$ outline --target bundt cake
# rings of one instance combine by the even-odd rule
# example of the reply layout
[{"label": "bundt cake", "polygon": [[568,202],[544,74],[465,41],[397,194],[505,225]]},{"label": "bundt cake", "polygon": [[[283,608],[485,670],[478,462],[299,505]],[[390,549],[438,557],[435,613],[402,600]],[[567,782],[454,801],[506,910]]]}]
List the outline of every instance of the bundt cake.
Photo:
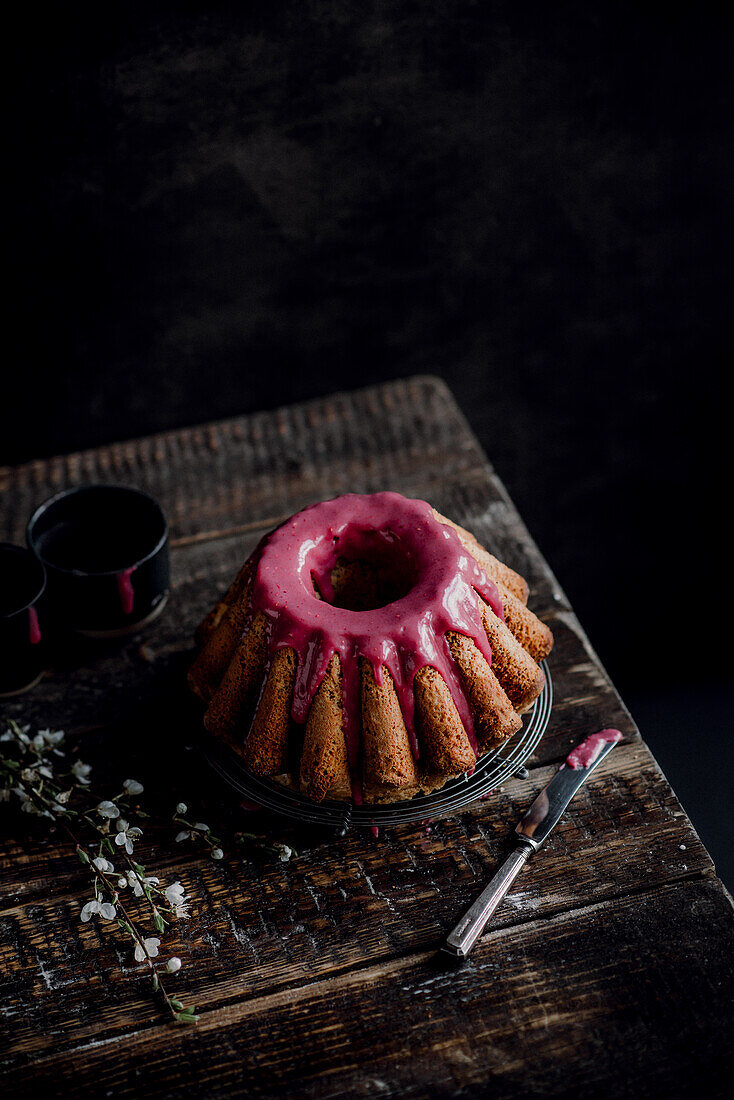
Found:
[{"label": "bundt cake", "polygon": [[310,798],[386,802],[433,790],[474,767],[478,758],[513,735],[522,725],[520,716],[541,692],[545,678],[538,664],[553,647],[552,633],[526,606],[528,587],[524,579],[490,554],[469,533],[433,510],[429,504],[388,491],[369,495],[349,494],[305,508],[264,538],[196,633],[201,648],[188,676],[191,687],[206,703],[205,727],[236,749],[250,772],[297,788]]}]

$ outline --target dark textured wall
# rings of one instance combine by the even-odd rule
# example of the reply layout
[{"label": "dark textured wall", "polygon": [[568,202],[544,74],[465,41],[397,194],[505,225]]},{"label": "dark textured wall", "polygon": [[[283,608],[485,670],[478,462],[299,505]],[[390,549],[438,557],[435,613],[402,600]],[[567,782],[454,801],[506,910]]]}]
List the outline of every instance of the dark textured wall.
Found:
[{"label": "dark textured wall", "polygon": [[[102,6],[82,16],[79,8],[28,21],[8,50],[17,69],[8,128],[19,190],[6,214],[13,243],[10,331],[18,349],[5,374],[1,458],[11,461],[268,406],[401,374],[430,371],[446,377],[612,671],[625,688],[685,679],[704,687],[729,671],[725,613],[706,608],[727,560],[718,532],[729,440],[718,381],[728,360],[731,167],[728,27],[699,5],[682,14],[653,15],[640,4],[497,4],[434,0],[354,3],[300,0],[287,4]],[[719,644],[695,649],[704,621]]]}]

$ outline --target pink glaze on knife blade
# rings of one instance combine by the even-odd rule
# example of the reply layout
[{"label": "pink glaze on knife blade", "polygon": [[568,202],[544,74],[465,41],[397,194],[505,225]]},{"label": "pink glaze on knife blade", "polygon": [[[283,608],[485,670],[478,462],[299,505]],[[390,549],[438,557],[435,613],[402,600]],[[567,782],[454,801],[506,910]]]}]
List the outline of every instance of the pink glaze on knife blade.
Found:
[{"label": "pink glaze on knife blade", "polygon": [[[430,505],[389,491],[370,495],[350,494],[306,508],[271,534],[264,543],[253,584],[251,603],[253,612],[262,611],[269,620],[268,654],[289,646],[296,652],[298,664],[292,709],[293,720],[304,724],[312,701],[334,654],[338,654],[342,675],[343,719],[348,758],[353,775],[358,762],[361,697],[359,659],[369,660],[377,683],[383,683],[383,669],[387,669],[394,683],[415,758],[419,753],[414,724],[413,680],[419,668],[434,667],[446,682],[473,748],[477,751],[471,712],[448,646],[447,631],[454,631],[470,637],[490,664],[491,651],[481,618],[477,592],[503,620],[503,607],[497,588],[463,546],[454,530],[436,519]],[[385,606],[361,611],[334,606],[331,574],[339,559],[396,562],[411,579],[406,593]],[[316,596],[314,580],[323,598]]]},{"label": "pink glaze on knife blade", "polygon": [[605,744],[619,742],[624,737],[619,730],[609,728],[591,735],[571,751],[565,762],[568,767],[574,770],[590,767],[598,757]]}]

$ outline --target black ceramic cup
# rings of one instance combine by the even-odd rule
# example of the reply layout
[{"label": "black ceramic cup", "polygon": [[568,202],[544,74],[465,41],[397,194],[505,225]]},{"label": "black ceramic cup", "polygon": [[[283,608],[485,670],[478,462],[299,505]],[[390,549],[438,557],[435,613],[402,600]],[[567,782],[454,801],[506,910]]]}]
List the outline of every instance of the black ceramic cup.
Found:
[{"label": "black ceramic cup", "polygon": [[35,685],[43,672],[43,651],[41,629],[39,621],[39,604],[46,586],[46,577],[43,565],[29,550],[6,543],[0,543],[0,697],[17,694]]},{"label": "black ceramic cup", "polygon": [[28,523],[27,536],[28,544],[46,569],[50,610],[53,616],[55,633],[71,631],[93,638],[116,638],[132,633],[156,618],[166,604],[170,583],[167,522],[162,509],[152,497],[132,487],[96,484],[66,491],[48,500],[37,509]]}]

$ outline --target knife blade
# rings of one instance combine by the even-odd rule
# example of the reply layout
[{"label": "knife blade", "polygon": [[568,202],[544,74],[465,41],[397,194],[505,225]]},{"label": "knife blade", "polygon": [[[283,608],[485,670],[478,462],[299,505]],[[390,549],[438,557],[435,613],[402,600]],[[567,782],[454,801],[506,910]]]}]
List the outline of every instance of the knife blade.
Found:
[{"label": "knife blade", "polygon": [[552,779],[536,798],[514,830],[518,838],[517,845],[490,882],[447,937],[442,950],[456,959],[465,959],[488,922],[531,855],[541,847],[576,793],[622,738],[619,730],[605,729],[589,737],[571,752]]}]

